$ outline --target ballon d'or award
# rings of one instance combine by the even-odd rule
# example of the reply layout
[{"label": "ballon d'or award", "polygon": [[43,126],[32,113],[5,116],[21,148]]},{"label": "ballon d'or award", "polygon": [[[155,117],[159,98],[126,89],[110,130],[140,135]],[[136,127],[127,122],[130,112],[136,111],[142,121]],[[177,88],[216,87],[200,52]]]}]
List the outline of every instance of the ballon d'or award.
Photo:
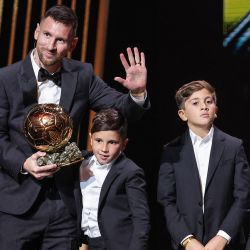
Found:
[{"label": "ballon d'or award", "polygon": [[84,159],[80,151],[75,142],[69,142],[72,134],[73,127],[73,123],[71,118],[67,112],[60,106],[55,104],[37,104],[29,111],[25,119],[24,124],[24,133],[27,140],[36,150],[46,152],[46,155],[38,158],[37,162],[39,166],[51,164],[56,164],[61,167],[66,166],[76,163],[80,162]]}]

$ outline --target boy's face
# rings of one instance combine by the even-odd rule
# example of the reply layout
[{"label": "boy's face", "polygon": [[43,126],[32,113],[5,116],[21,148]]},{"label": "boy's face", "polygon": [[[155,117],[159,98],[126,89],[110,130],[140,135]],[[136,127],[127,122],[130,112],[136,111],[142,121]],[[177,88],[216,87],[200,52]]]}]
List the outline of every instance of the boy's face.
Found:
[{"label": "boy's face", "polygon": [[124,149],[127,143],[128,139],[122,139],[122,138],[117,131],[110,130],[108,131],[101,131],[90,134],[91,144],[93,151],[94,154],[101,165],[109,163],[118,156],[120,152]]},{"label": "boy's face", "polygon": [[202,129],[209,130],[214,120],[217,116],[216,114],[217,110],[217,107],[213,99],[213,98],[212,94],[206,89],[204,88],[200,90],[193,93],[185,102],[184,108],[178,111],[178,113],[180,117],[183,121],[187,121],[189,128],[194,131],[201,128]]}]

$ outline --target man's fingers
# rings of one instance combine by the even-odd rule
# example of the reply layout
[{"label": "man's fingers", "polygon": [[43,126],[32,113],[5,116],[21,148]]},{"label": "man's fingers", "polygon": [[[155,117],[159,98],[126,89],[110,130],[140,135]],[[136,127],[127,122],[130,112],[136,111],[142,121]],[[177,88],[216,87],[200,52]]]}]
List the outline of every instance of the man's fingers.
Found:
[{"label": "man's fingers", "polygon": [[145,54],[142,52],[140,53],[141,57],[141,66],[144,66],[145,68]]},{"label": "man's fingers", "polygon": [[122,52],[120,55],[120,59],[125,70],[126,71],[130,66],[127,61],[124,54]]},{"label": "man's fingers", "polygon": [[141,60],[139,52],[137,47],[134,47],[134,54],[135,62],[136,66],[138,63],[140,65],[141,64]]},{"label": "man's fingers", "polygon": [[131,66],[135,65],[135,59],[132,51],[130,47],[127,48],[127,53],[129,61]]},{"label": "man's fingers", "polygon": [[38,158],[46,155],[46,152],[43,152],[39,151],[35,153],[30,157],[34,160],[37,160]]}]

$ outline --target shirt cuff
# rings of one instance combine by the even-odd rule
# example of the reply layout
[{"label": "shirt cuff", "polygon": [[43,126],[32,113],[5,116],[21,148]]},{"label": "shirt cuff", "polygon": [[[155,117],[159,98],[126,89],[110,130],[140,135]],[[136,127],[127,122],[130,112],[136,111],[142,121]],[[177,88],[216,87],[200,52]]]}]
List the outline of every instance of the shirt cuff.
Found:
[{"label": "shirt cuff", "polygon": [[141,98],[133,96],[131,93],[130,91],[130,95],[133,101],[137,103],[138,105],[142,107],[144,104],[147,97],[147,92],[145,89],[144,94],[143,100],[141,97],[139,97]]},{"label": "shirt cuff", "polygon": [[184,238],[183,239],[180,244],[182,245],[183,242],[188,238],[194,236],[191,234],[189,235],[188,235]]},{"label": "shirt cuff", "polygon": [[23,169],[23,166],[21,166],[20,173],[24,175],[27,175],[29,173]]},{"label": "shirt cuff", "polygon": [[218,235],[226,239],[227,240],[227,244],[229,244],[229,243],[231,239],[231,238],[225,231],[221,230],[219,230],[217,234]]}]

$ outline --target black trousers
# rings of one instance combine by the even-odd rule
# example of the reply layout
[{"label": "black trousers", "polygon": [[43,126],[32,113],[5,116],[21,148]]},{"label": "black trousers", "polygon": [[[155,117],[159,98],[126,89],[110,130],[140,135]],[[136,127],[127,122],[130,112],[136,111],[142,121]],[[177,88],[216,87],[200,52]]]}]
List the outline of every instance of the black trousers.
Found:
[{"label": "black trousers", "polygon": [[57,190],[52,179],[44,180],[44,186],[34,206],[26,214],[18,216],[8,214],[0,212],[0,249],[3,250],[73,250],[79,250],[76,218],[73,218],[68,211]]},{"label": "black trousers", "polygon": [[105,243],[102,237],[92,238],[87,237],[88,246],[88,250],[107,250],[106,245],[105,247]]}]

